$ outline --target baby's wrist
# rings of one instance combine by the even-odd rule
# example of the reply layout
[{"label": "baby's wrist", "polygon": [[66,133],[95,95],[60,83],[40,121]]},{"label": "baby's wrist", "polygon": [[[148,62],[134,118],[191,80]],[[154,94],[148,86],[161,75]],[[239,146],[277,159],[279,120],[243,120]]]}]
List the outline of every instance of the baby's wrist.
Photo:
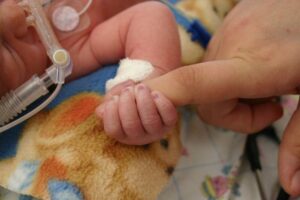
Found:
[{"label": "baby's wrist", "polygon": [[120,84],[130,80],[136,83],[140,82],[148,78],[149,77],[155,76],[155,71],[153,66],[150,62],[143,60],[129,59],[127,58],[120,61],[120,65],[117,72],[116,76],[112,79],[108,80],[106,84],[106,91],[108,91],[114,87]]}]

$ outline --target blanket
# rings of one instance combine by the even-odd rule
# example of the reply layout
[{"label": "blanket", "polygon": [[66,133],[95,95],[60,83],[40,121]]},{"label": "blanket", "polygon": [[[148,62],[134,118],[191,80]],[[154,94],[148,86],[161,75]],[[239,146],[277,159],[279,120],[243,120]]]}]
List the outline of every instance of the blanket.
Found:
[{"label": "blanket", "polygon": [[[0,200],[27,200],[37,198],[59,200],[70,199],[74,200],[93,199],[156,199],[160,192],[158,199],[163,200],[183,199],[224,200],[236,199],[251,200],[260,198],[254,176],[245,158],[244,152],[246,136],[241,134],[207,125],[199,119],[193,109],[185,108],[181,110],[181,121],[165,138],[152,144],[139,147],[123,145],[105,136],[101,120],[96,119],[93,113],[95,106],[100,104],[105,91],[104,87],[107,80],[115,76],[118,65],[111,65],[65,85],[56,99],[49,105],[47,109],[26,122],[0,135]],[[211,0],[190,0],[180,1],[174,0],[170,2],[178,7],[167,4],[175,14],[181,34],[181,40],[186,46],[186,36],[190,38],[187,47],[183,47],[185,54],[193,57],[183,58],[183,63],[199,62],[212,32],[216,29],[216,23],[211,23],[204,18],[200,19],[195,15],[195,10],[206,8],[210,4]],[[276,163],[278,146],[265,137],[261,137],[258,144],[260,149],[263,168],[263,185],[269,198],[274,198],[278,191],[277,168]],[[275,126],[278,134],[281,134],[297,103],[297,99],[293,97],[285,97],[283,101],[285,109],[285,115]],[[182,155],[179,164],[175,166],[180,155]],[[168,182],[168,187],[161,191]],[[220,1],[222,5],[226,1]]]}]

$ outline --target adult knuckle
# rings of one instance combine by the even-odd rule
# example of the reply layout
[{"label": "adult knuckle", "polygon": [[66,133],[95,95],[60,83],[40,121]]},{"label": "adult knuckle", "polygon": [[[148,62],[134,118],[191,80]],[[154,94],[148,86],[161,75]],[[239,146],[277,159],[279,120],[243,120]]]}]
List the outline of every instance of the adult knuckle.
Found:
[{"label": "adult knuckle", "polygon": [[198,112],[197,112],[200,119],[207,123],[212,124],[213,122],[214,121],[211,113],[209,107],[205,106],[198,106],[197,109]]},{"label": "adult knuckle", "polygon": [[197,80],[200,75],[200,73],[197,73],[197,71],[195,67],[189,67],[187,68],[180,68],[178,71],[177,75],[179,79],[180,82],[185,85],[189,88],[190,87],[192,88],[197,82]]}]

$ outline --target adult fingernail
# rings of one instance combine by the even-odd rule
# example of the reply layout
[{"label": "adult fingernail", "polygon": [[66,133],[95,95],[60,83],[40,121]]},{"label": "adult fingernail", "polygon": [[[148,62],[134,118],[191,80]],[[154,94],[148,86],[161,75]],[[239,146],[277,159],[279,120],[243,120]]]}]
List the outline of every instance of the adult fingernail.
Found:
[{"label": "adult fingernail", "polygon": [[300,170],[298,171],[297,171],[294,175],[292,179],[291,186],[292,191],[300,191]]}]

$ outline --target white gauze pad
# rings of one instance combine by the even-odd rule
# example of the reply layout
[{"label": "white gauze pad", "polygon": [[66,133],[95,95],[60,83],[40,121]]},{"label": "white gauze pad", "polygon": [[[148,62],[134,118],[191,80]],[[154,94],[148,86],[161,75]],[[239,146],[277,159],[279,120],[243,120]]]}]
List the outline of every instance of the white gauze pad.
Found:
[{"label": "white gauze pad", "polygon": [[126,58],[121,60],[120,63],[116,76],[112,79],[108,80],[106,83],[106,91],[108,91],[115,86],[119,84],[128,80],[131,80],[135,82],[139,82],[143,80],[149,76],[154,70],[154,68],[150,62],[142,60],[138,60]]}]

